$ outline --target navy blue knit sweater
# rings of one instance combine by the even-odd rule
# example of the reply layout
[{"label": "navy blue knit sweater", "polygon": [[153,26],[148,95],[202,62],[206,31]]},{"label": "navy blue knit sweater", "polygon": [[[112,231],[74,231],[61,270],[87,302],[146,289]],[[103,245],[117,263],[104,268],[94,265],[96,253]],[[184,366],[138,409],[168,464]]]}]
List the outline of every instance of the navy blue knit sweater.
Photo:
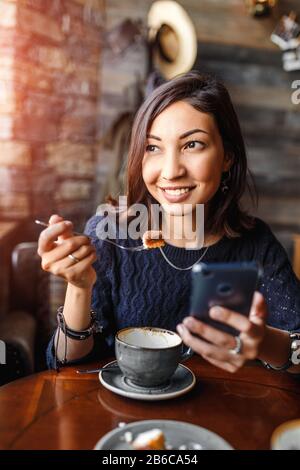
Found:
[{"label": "navy blue knit sweater", "polygon": [[[113,354],[114,350],[114,335],[117,330],[132,326],[156,326],[176,331],[176,326],[189,313],[189,299],[191,283],[191,271],[178,271],[168,264],[158,249],[135,252],[123,250],[97,238],[94,242],[99,257],[93,265],[97,273],[97,280],[94,286],[92,296],[92,308],[96,311],[98,320],[104,328],[103,333],[95,335],[95,345],[93,351],[78,362],[83,362]],[[257,218],[255,226],[251,231],[246,231],[238,238],[230,239],[225,236],[215,244],[209,247],[202,261],[207,262],[228,262],[257,260],[264,267],[264,274],[258,289],[263,293],[269,308],[268,325],[285,330],[300,330],[300,283],[293,271],[285,251],[268,226]],[[177,266],[184,267],[190,266],[200,257],[204,250],[188,250],[167,244],[163,249],[169,260]],[[85,233],[96,238],[96,226],[102,217],[94,216],[86,224]],[[53,337],[47,349],[47,361],[49,368],[54,366]],[[141,244],[141,240],[120,240],[119,243],[128,246],[136,246]]]}]

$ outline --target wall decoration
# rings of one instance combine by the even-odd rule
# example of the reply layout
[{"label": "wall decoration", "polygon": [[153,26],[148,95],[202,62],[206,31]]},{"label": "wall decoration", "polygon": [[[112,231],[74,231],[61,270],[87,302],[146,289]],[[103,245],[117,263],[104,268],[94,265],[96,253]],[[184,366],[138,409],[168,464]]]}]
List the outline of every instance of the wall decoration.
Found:
[{"label": "wall decoration", "polygon": [[300,25],[297,21],[297,16],[295,12],[290,12],[290,14],[282,16],[280,21],[271,35],[271,41],[279,47],[283,52],[282,56],[283,64],[283,69],[288,72],[298,70],[300,70]]},{"label": "wall decoration", "polygon": [[245,0],[246,6],[248,11],[252,16],[257,17],[265,16],[270,14],[272,9],[275,5],[276,4],[276,0]]},{"label": "wall decoration", "polygon": [[280,49],[285,50],[297,48],[300,44],[300,26],[296,20],[297,16],[295,12],[290,12],[290,15],[283,15],[275,29],[271,35],[271,39],[273,43],[280,47]]},{"label": "wall decoration", "polygon": [[192,68],[197,56],[197,37],[194,25],[188,14],[182,6],[175,1],[167,0],[169,1],[157,1],[152,4],[148,14],[149,42],[152,48],[153,62],[154,66],[161,74],[165,79],[170,79],[177,75],[188,71]]}]

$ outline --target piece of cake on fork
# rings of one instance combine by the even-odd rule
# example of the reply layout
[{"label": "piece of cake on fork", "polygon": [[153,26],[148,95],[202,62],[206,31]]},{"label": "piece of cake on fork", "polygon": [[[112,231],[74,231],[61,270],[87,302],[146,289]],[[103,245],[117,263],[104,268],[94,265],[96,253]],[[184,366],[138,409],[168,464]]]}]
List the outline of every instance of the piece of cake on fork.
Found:
[{"label": "piece of cake on fork", "polygon": [[165,242],[162,235],[162,231],[158,230],[147,230],[143,235],[142,239],[144,248],[149,249],[157,248],[165,246]]}]

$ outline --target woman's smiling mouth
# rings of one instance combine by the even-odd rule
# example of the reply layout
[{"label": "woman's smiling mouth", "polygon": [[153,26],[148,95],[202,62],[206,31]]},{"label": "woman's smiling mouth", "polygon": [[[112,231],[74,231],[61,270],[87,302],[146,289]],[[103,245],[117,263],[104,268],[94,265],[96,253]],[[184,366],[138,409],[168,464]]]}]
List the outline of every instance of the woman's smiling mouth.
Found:
[{"label": "woman's smiling mouth", "polygon": [[169,202],[181,202],[188,198],[190,194],[190,192],[197,186],[178,186],[176,187],[158,187],[158,188],[162,193],[165,199]]}]

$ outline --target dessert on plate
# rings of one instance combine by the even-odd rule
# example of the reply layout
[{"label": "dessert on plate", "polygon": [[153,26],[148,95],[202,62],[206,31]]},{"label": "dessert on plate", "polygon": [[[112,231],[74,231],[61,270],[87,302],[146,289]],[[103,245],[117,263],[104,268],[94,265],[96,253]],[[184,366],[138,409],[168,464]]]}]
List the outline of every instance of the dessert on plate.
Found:
[{"label": "dessert on plate", "polygon": [[138,434],[132,443],[132,447],[136,450],[165,450],[165,437],[163,432],[159,429],[152,429],[145,432]]}]

